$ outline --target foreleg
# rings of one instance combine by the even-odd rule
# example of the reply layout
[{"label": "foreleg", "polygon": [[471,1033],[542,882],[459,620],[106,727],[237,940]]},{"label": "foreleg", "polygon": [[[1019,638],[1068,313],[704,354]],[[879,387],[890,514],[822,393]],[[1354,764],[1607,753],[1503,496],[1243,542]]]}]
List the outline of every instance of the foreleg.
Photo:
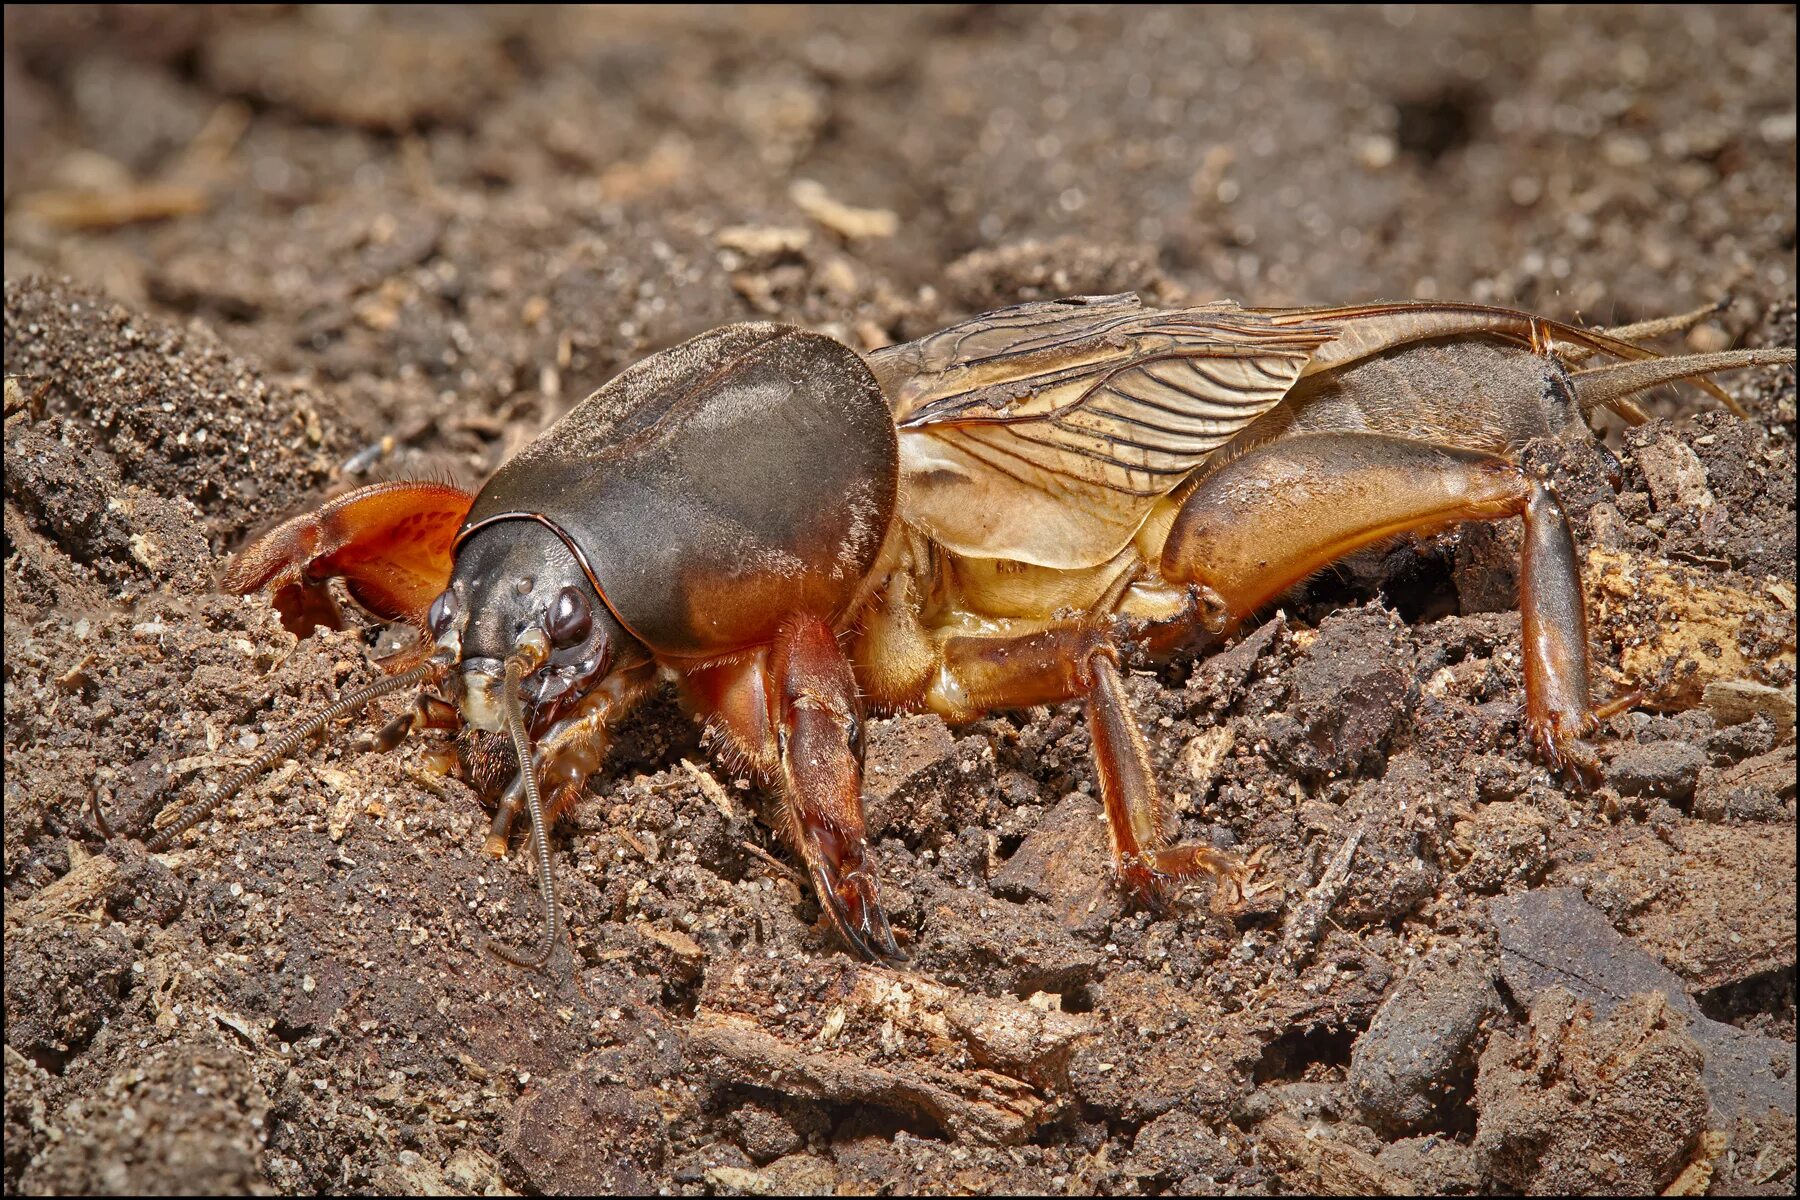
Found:
[{"label": "foreleg", "polygon": [[242,594],[268,588],[288,630],[304,637],[317,624],[339,627],[337,608],[324,584],[331,576],[344,577],[355,600],[385,619],[403,619],[423,630],[428,606],[447,587],[453,566],[454,537],[473,500],[473,494],[445,483],[397,481],[364,486],[343,494],[262,534],[233,558],[220,583],[224,591]]}]

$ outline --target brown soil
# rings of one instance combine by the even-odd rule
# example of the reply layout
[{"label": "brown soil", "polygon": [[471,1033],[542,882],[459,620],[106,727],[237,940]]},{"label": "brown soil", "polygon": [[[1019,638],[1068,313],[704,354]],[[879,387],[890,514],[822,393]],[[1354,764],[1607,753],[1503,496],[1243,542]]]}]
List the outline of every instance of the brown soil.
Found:
[{"label": "brown soil", "polygon": [[870,819],[909,969],[857,965],[831,943],[744,783],[705,757],[672,700],[646,711],[553,846],[574,949],[533,975],[483,953],[488,937],[528,941],[538,912],[526,858],[484,859],[474,793],[425,769],[427,746],[358,754],[343,733],[267,777],[222,819],[162,857],[97,835],[90,799],[123,828],[201,792],[305,712],[373,674],[364,635],[287,636],[262,602],[212,594],[222,558],[255,528],[354,478],[444,471],[474,481],[621,366],[714,324],[768,314],[871,347],[1018,299],[1134,289],[1161,303],[1226,295],[1262,305],[1426,296],[1513,303],[1558,317],[1617,323],[1733,298],[1688,344],[1794,344],[1795,19],[1792,9],[1418,9],[1360,11],[885,9],[712,11],[13,9],[5,14],[5,1191],[1263,1192],[1662,1189],[1791,1195],[1795,1185],[1794,382],[1791,370],[1728,378],[1748,422],[1669,396],[1654,423],[1615,440],[1625,471],[1615,491],[1597,454],[1543,451],[1585,539],[1604,688],[1647,685],[1651,700],[1605,729],[1603,785],[1571,792],[1521,750],[1512,532],[1472,530],[1345,566],[1219,656],[1132,678],[1132,698],[1188,837],[1260,852],[1265,889],[1228,920],[1200,886],[1166,915],[1129,911],[1113,888],[1079,709],[1002,714],[953,732],[928,717],[871,724]]}]

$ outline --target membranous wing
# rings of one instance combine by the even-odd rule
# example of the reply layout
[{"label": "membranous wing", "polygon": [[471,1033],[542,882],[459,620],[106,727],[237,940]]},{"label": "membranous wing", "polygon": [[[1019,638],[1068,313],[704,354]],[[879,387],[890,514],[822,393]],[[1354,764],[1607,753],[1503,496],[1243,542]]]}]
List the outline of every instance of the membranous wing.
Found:
[{"label": "membranous wing", "polygon": [[1018,305],[979,316],[926,338],[873,353],[868,360],[889,399],[899,428],[905,515],[948,549],[968,557],[1012,559],[1055,568],[1079,568],[1106,561],[1129,542],[1153,507],[1211,453],[1284,397],[1317,348],[1334,336],[1329,325],[1274,321],[1226,303],[1173,311],[1145,309],[1134,294]]}]

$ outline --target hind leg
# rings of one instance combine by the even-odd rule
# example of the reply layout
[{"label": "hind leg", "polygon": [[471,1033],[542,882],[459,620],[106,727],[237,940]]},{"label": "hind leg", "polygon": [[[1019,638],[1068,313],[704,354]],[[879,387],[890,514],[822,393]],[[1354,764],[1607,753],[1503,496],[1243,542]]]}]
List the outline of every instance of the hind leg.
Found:
[{"label": "hind leg", "polygon": [[1161,553],[1162,578],[1208,588],[1229,625],[1237,623],[1293,585],[1357,549],[1393,537],[1467,521],[1521,517],[1525,533],[1520,591],[1525,661],[1526,723],[1539,753],[1553,768],[1593,772],[1592,754],[1580,741],[1598,726],[1589,689],[1586,617],[1575,543],[1566,515],[1552,490],[1500,456],[1376,434],[1332,433],[1291,436],[1247,452],[1205,478],[1177,515]]}]

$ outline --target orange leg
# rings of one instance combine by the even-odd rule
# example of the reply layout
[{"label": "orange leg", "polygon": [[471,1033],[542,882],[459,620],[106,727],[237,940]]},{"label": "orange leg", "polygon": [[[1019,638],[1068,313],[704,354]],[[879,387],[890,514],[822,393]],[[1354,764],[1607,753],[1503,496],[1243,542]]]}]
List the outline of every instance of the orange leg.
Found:
[{"label": "orange leg", "polygon": [[1132,718],[1118,667],[1119,653],[1104,631],[1086,622],[1071,622],[1023,635],[986,637],[954,636],[942,642],[939,668],[920,701],[950,721],[965,720],[991,710],[1084,699],[1087,705],[1096,773],[1108,822],[1116,872],[1122,885],[1141,901],[1155,905],[1165,899],[1170,881],[1204,871],[1230,880],[1231,890],[1220,895],[1229,904],[1247,871],[1234,856],[1204,846],[1167,846],[1167,817],[1145,741]]},{"label": "orange leg", "polygon": [[807,862],[820,903],[847,944],[864,958],[901,958],[879,898],[874,857],[866,842],[862,795],[862,730],[857,688],[847,660],[829,626],[817,617],[799,614],[785,622],[772,645],[739,659],[687,671],[683,685],[691,704],[710,718],[710,731],[766,779],[778,782],[787,819],[785,833]]},{"label": "orange leg", "polygon": [[453,565],[453,540],[473,500],[472,494],[444,483],[395,481],[364,486],[335,497],[314,511],[291,518],[257,538],[236,556],[220,581],[224,590],[241,594],[268,588],[288,630],[304,637],[316,624],[338,625],[338,613],[324,582],[335,576],[344,577],[355,600],[386,620],[403,619],[423,629],[428,606],[448,585]]},{"label": "orange leg", "polygon": [[940,667],[925,696],[925,703],[951,723],[970,720],[992,710],[1056,703],[1089,695],[1095,682],[1092,660],[1096,654],[1117,657],[1105,633],[1092,625],[1072,622],[1017,636],[953,636],[942,641]]},{"label": "orange leg", "polygon": [[1222,901],[1234,901],[1248,871],[1235,856],[1206,846],[1166,846],[1167,818],[1151,767],[1147,746],[1130,713],[1114,654],[1099,652],[1091,660],[1096,682],[1087,699],[1095,762],[1111,835],[1115,866],[1123,885],[1143,902],[1158,904],[1164,901],[1170,881],[1204,872],[1220,877],[1228,890],[1219,893]]},{"label": "orange leg", "polygon": [[1254,449],[1207,476],[1178,514],[1162,551],[1160,570],[1165,579],[1202,585],[1217,599],[1228,624],[1235,624],[1293,585],[1356,549],[1395,536],[1465,521],[1522,516],[1525,536],[1520,591],[1524,642],[1527,726],[1540,753],[1554,768],[1592,772],[1592,755],[1579,741],[1598,726],[1589,691],[1585,608],[1574,540],[1565,514],[1551,489],[1499,456],[1374,434],[1301,434]]}]

